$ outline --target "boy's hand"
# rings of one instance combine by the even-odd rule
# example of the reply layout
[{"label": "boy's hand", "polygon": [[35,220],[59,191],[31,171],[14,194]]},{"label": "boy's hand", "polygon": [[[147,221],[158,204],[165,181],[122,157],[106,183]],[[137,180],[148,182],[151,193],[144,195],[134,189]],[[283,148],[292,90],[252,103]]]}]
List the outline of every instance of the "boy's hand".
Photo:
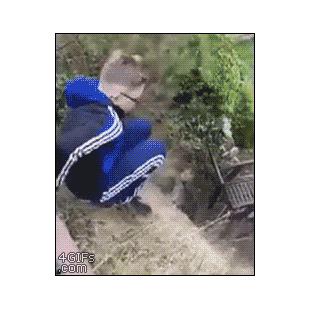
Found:
[{"label": "boy's hand", "polygon": [[113,103],[117,106],[121,108],[126,114],[133,110],[136,106],[136,102],[121,94],[118,97],[114,98],[112,98]]}]

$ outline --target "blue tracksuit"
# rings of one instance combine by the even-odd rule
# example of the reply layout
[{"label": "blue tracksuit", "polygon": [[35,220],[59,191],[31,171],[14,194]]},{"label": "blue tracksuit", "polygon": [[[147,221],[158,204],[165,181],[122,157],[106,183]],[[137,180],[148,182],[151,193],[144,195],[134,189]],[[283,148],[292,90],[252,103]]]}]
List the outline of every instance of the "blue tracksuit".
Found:
[{"label": "blue tracksuit", "polygon": [[117,111],[108,97],[97,89],[99,81],[93,78],[83,77],[78,77],[67,83],[65,90],[67,104],[71,108],[66,118],[56,146],[56,188],[65,182],[68,188],[79,198],[102,203],[107,206],[117,203],[129,202],[136,194],[150,173],[163,163],[166,153],[164,143],[149,138],[151,133],[151,123],[144,119],[121,119],[121,115]]}]

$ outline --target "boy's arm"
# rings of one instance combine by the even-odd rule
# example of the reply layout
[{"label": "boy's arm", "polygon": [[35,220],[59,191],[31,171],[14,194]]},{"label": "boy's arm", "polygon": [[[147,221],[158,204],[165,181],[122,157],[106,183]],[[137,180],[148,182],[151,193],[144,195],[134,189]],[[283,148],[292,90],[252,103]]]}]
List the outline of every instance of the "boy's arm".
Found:
[{"label": "boy's arm", "polygon": [[66,178],[72,166],[78,162],[80,158],[89,154],[103,145],[112,141],[118,138],[122,132],[123,128],[122,123],[117,114],[111,106],[109,102],[105,101],[103,93],[97,94],[97,88],[95,79],[81,77],[69,82],[66,88],[66,93],[68,105],[72,107],[66,118],[62,132],[57,142],[56,151],[57,162],[56,167],[56,188],[62,184]]}]

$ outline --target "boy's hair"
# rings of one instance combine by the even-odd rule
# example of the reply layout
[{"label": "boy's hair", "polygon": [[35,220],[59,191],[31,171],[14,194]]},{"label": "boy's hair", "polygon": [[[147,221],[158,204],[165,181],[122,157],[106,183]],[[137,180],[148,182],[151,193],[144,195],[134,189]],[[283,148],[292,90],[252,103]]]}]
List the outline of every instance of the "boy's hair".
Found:
[{"label": "boy's hair", "polygon": [[110,56],[105,63],[100,73],[100,77],[99,90],[105,93],[111,97],[116,97],[123,93],[133,98],[138,98],[142,93],[146,82],[146,78],[143,72],[141,64],[142,60],[141,56],[137,55],[127,55],[121,50],[115,50]]}]

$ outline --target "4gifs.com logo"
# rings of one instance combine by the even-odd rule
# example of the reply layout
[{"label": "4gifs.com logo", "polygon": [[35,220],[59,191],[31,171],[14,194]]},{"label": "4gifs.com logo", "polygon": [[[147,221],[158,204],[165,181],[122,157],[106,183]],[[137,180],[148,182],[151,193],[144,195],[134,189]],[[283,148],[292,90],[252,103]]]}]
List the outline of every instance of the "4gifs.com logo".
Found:
[{"label": "4gifs.com logo", "polygon": [[58,257],[56,263],[56,274],[58,275],[67,273],[70,274],[70,273],[75,274],[80,274],[87,273],[88,264],[86,263],[91,263],[95,262],[95,255],[91,253],[85,252],[71,252],[66,255],[63,251]]}]

